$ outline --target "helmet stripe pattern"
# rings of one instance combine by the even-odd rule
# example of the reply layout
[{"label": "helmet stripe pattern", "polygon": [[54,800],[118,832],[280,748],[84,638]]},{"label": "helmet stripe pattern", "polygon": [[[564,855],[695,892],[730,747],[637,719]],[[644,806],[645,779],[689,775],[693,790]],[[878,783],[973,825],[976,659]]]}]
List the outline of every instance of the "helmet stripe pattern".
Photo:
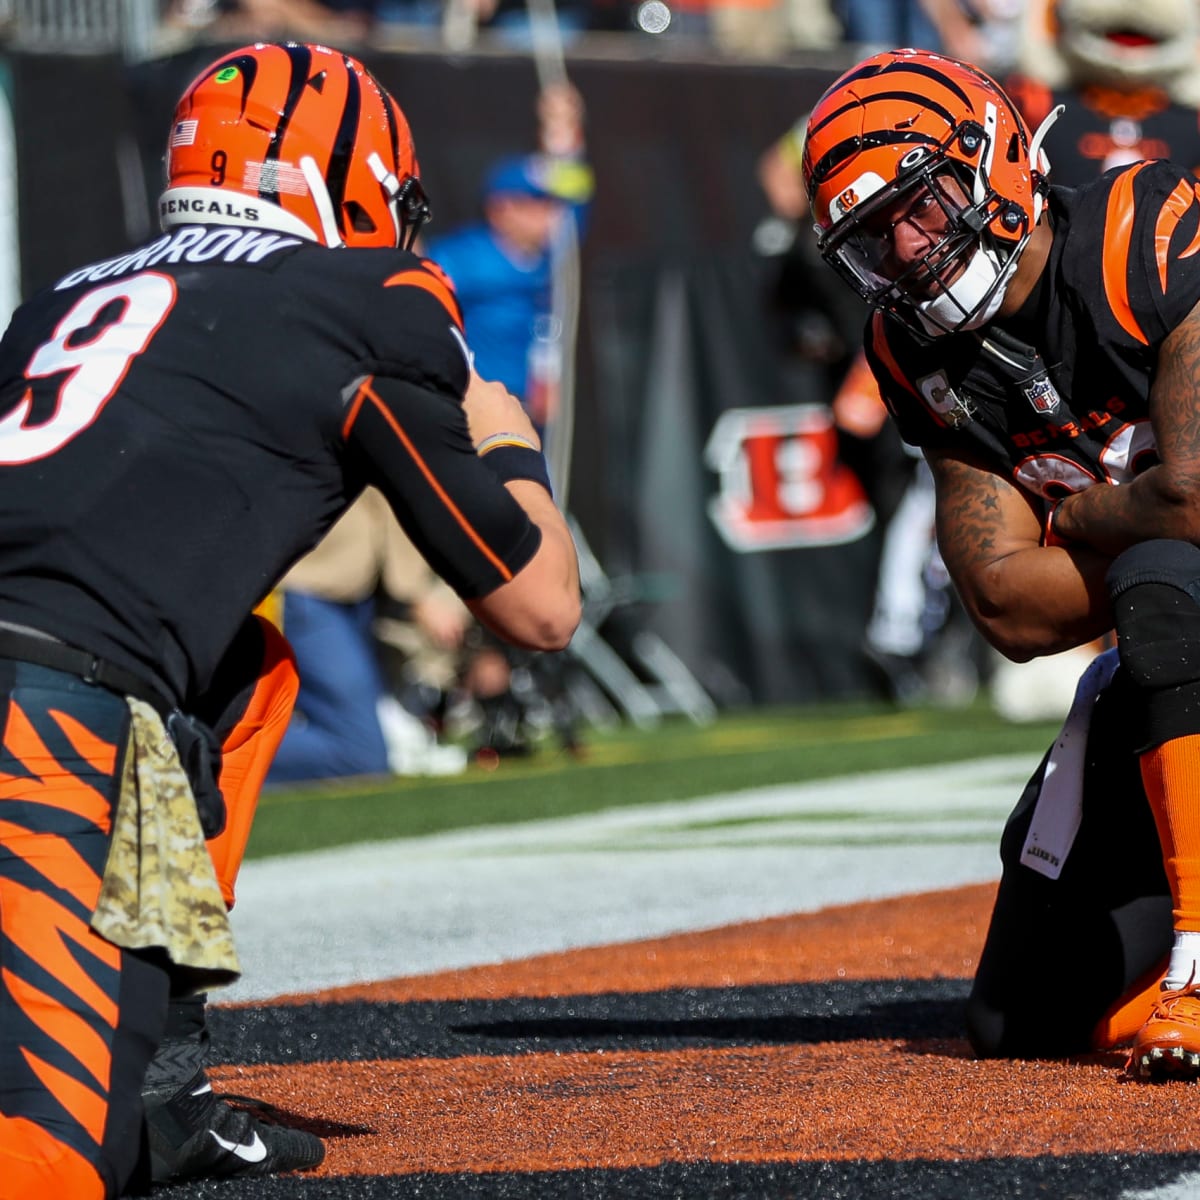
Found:
[{"label": "helmet stripe pattern", "polygon": [[345,214],[343,209],[349,168],[358,139],[362,105],[361,85],[358,76],[347,68],[346,73],[348,87],[346,101],[334,140],[329,163],[325,171],[325,177],[330,196],[337,214],[339,227],[344,237],[345,231]]},{"label": "helmet stripe pattern", "polygon": [[849,112],[861,112],[858,131],[836,144],[810,167],[809,182],[810,193],[839,165],[864,149],[886,145],[903,144],[934,146],[940,141],[928,132],[892,128],[887,116],[890,106],[897,102],[907,102],[933,112],[943,119],[947,136],[958,124],[948,101],[939,101],[929,82],[949,92],[958,105],[970,105],[969,97],[945,73],[931,70],[921,63],[899,60],[880,67],[867,67],[844,78],[840,85],[850,89],[855,99],[812,124],[808,135],[810,139],[826,126]]},{"label": "helmet stripe pattern", "polygon": [[392,150],[392,164],[398,164],[401,160],[400,134],[392,101],[386,90],[372,73],[364,68],[364,73],[378,92],[382,100],[385,119],[387,123]]},{"label": "helmet stripe pattern", "polygon": [[[311,53],[305,45],[288,44],[285,49],[291,61],[291,69],[286,98],[280,109],[277,125],[268,143],[265,161],[278,162],[288,129],[311,75]],[[258,194],[261,198],[277,203],[279,198],[278,188],[273,185],[278,178],[277,172],[264,171]]]},{"label": "helmet stripe pattern", "polygon": [[241,95],[240,114],[245,115],[250,95],[253,90],[258,71],[258,62],[254,57],[244,54],[237,54],[216,62],[202,77],[202,81],[211,79],[230,67],[237,67],[241,81]]}]

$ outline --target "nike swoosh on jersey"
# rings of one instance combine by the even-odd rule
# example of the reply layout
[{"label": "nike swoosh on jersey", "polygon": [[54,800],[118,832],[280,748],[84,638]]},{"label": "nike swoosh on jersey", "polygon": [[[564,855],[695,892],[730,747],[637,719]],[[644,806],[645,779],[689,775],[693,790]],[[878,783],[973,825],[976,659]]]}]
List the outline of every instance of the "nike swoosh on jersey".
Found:
[{"label": "nike swoosh on jersey", "polygon": [[258,1163],[263,1161],[267,1154],[267,1149],[256,1130],[249,1143],[245,1144],[226,1140],[213,1130],[208,1130],[210,1134],[220,1146],[248,1163]]}]

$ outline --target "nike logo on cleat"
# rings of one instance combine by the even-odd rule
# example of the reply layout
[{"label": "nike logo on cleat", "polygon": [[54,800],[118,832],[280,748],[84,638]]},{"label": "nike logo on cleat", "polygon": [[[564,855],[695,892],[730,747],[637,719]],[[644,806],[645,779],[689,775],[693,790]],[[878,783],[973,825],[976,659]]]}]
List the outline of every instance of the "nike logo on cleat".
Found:
[{"label": "nike logo on cleat", "polygon": [[267,1149],[257,1132],[254,1132],[250,1142],[246,1144],[226,1140],[213,1130],[209,1130],[210,1135],[224,1149],[232,1153],[247,1163],[260,1163],[267,1157]]}]

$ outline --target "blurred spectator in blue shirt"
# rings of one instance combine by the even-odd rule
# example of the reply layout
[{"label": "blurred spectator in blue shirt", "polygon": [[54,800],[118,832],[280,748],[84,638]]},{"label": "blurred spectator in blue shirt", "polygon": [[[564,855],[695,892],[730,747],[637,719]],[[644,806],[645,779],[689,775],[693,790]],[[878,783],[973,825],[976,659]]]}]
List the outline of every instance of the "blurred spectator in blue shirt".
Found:
[{"label": "blurred spectator in blue shirt", "polygon": [[477,370],[486,378],[499,380],[524,402],[541,433],[552,411],[556,363],[547,360],[560,335],[552,308],[554,248],[566,220],[577,223],[593,191],[593,173],[583,160],[583,106],[577,90],[565,84],[543,90],[539,102],[542,152],[499,160],[487,173],[482,190],[483,220],[427,241],[422,251],[439,263],[454,283]]},{"label": "blurred spectator in blue shirt", "polygon": [[[499,159],[488,171],[482,185],[482,220],[441,236],[429,238],[420,251],[440,264],[454,284],[477,371],[485,378],[501,381],[523,404],[550,451],[563,364],[565,331],[553,305],[556,268],[566,251],[574,246],[582,216],[593,191],[593,173],[584,160],[584,106],[578,91],[567,82],[544,87],[538,96],[539,153]],[[483,714],[476,747],[479,755],[524,753],[531,747],[525,732],[525,706],[513,693],[510,651],[486,636],[466,667],[465,683]],[[544,692],[556,687],[557,655],[537,655],[528,663]],[[574,733],[563,729],[564,743],[572,744]]]}]

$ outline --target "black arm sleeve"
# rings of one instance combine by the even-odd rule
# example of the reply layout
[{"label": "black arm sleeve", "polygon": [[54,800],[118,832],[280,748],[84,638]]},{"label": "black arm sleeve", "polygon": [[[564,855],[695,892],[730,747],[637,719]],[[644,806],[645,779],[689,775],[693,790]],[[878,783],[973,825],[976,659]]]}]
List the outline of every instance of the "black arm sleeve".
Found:
[{"label": "black arm sleeve", "polygon": [[402,527],[433,569],[465,599],[481,597],[507,582],[535,556],[542,534],[492,471],[475,452],[460,401],[454,396],[392,377],[379,375],[362,380],[349,404],[343,430],[347,452],[366,481],[378,487],[388,499]]}]

